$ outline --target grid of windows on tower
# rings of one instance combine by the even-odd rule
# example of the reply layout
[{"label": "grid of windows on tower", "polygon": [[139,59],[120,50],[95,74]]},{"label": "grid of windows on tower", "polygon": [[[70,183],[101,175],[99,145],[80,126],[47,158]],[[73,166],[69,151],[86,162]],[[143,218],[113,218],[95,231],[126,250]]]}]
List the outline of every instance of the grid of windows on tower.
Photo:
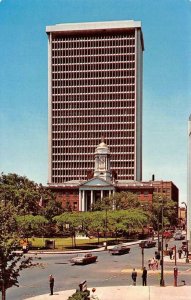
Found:
[{"label": "grid of windows on tower", "polygon": [[135,89],[136,81],[136,68],[135,61],[136,57],[135,44],[135,31],[133,30],[127,33],[114,35],[110,34],[106,35],[89,36],[77,35],[65,35],[53,33],[52,38],[51,51],[51,55],[52,115],[52,183],[62,183],[66,181],[78,179],[87,179],[87,170],[94,170],[94,153],[96,147],[100,142],[103,135],[111,153],[111,168],[116,171],[118,179],[134,179],[135,157],[135,139],[136,93]]}]

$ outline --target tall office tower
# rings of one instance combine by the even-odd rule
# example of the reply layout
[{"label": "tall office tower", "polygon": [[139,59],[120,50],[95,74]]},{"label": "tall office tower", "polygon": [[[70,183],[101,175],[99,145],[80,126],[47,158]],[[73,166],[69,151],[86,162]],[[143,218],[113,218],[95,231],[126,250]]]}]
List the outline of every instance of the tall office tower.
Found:
[{"label": "tall office tower", "polygon": [[49,184],[59,184],[72,180],[87,179],[87,173],[94,168],[94,150],[103,137],[111,152],[111,169],[115,171],[119,180],[142,180],[142,69],[144,44],[140,21],[114,21],[109,22],[62,24],[45,27],[48,35],[48,62],[49,126]]},{"label": "tall office tower", "polygon": [[187,225],[186,223],[187,229],[187,236],[186,238],[189,242],[188,249],[190,253],[191,251],[191,114],[190,114],[188,122],[188,154],[187,171],[187,197],[186,218]]}]

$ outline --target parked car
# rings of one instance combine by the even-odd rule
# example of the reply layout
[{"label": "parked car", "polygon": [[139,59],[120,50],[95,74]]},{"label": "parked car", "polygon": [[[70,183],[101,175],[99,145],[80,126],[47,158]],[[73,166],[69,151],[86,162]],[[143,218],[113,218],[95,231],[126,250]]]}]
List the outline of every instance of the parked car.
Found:
[{"label": "parked car", "polygon": [[145,241],[141,241],[139,244],[140,247],[143,248],[151,248],[156,246],[156,242],[152,240],[147,240]]},{"label": "parked car", "polygon": [[74,257],[69,261],[72,263],[77,265],[81,265],[88,264],[96,262],[97,258],[97,256],[92,254],[93,253],[87,253],[83,254],[80,254],[75,257]]},{"label": "parked car", "polygon": [[173,235],[172,231],[164,231],[163,233],[163,237],[166,238],[172,238],[173,236]]},{"label": "parked car", "polygon": [[185,238],[185,236],[180,232],[176,233],[175,233],[173,237],[174,237],[175,240],[184,240]]},{"label": "parked car", "polygon": [[130,247],[127,247],[129,246],[122,244],[118,244],[120,245],[115,245],[111,250],[110,248],[109,253],[113,255],[120,255],[125,254],[130,252]]}]

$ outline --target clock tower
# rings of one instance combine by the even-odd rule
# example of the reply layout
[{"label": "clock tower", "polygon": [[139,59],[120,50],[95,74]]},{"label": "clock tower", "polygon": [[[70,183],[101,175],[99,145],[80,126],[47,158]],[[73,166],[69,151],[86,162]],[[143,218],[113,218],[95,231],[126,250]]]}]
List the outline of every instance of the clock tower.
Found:
[{"label": "clock tower", "polygon": [[110,182],[111,180],[110,161],[110,152],[107,145],[105,144],[103,140],[102,141],[97,147],[95,153],[95,164],[94,177],[98,177]]}]

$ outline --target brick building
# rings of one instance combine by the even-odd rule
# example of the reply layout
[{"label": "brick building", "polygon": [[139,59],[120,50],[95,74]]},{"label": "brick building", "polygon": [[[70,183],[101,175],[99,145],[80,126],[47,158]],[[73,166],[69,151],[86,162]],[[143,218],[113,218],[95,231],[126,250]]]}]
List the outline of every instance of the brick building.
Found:
[{"label": "brick building", "polygon": [[130,180],[116,180],[112,175],[110,164],[110,153],[109,149],[106,144],[102,141],[97,147],[94,156],[94,162],[95,166],[93,174],[93,177],[87,180],[74,180],[66,182],[61,185],[49,185],[50,189],[56,193],[58,201],[62,202],[63,207],[69,207],[73,210],[80,211],[87,211],[91,210],[91,206],[98,200],[111,195],[116,192],[130,192],[134,193],[138,195],[138,199],[144,203],[152,203],[152,200],[154,188],[151,183],[143,183],[138,181]]}]

